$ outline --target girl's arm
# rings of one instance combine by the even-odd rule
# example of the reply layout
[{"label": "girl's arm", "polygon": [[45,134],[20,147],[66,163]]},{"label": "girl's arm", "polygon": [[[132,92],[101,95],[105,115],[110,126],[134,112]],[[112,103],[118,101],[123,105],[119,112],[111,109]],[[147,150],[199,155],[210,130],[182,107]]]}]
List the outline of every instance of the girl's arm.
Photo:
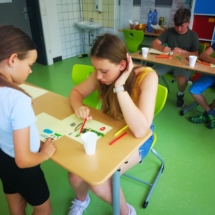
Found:
[{"label": "girl's arm", "polygon": [[89,108],[83,105],[83,99],[89,95],[97,89],[97,83],[96,72],[93,72],[86,80],[77,85],[71,90],[69,99],[71,107],[72,107],[78,117],[83,118],[89,118]]},{"label": "girl's arm", "polygon": [[152,123],[153,120],[155,104],[157,91],[158,79],[156,72],[149,72],[144,78],[140,85],[139,90],[139,97],[138,106],[136,106],[130,96],[126,91],[117,93],[118,100],[125,120],[130,129],[136,138],[138,138],[143,137],[150,127]]},{"label": "girl's arm", "polygon": [[30,150],[30,127],[27,127],[22,129],[16,130],[13,131],[14,150],[15,152],[15,161],[18,167],[22,168],[26,168],[31,167],[38,165],[44,161],[49,159],[54,153],[56,149],[56,148],[51,138],[47,139],[47,140],[41,148],[39,153],[32,153]]}]

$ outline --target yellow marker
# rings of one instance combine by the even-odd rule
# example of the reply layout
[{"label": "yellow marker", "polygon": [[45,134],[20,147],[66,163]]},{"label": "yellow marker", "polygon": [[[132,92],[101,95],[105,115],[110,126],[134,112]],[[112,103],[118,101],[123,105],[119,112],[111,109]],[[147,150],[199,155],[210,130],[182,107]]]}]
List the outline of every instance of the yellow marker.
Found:
[{"label": "yellow marker", "polygon": [[128,126],[127,124],[126,126],[125,126],[117,132],[113,135],[116,136],[129,127]]}]

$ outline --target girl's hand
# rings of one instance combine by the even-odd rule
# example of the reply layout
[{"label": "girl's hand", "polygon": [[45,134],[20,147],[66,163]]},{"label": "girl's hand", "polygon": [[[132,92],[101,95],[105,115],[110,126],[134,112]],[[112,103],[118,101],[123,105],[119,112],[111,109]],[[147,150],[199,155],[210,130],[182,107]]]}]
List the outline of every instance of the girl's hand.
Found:
[{"label": "girl's hand", "polygon": [[75,110],[75,114],[79,117],[77,118],[86,119],[89,120],[87,119],[92,119],[92,116],[90,114],[90,109],[89,108],[85,106],[82,106],[78,108]]},{"label": "girl's hand", "polygon": [[48,138],[42,146],[40,150],[40,152],[42,152],[46,154],[47,154],[48,159],[53,155],[56,150],[56,146],[55,146],[52,138]]},{"label": "girl's hand", "polygon": [[115,82],[115,87],[119,87],[125,84],[125,83],[133,68],[133,63],[131,58],[128,54],[127,52],[127,63],[128,61],[127,68],[125,70]]}]

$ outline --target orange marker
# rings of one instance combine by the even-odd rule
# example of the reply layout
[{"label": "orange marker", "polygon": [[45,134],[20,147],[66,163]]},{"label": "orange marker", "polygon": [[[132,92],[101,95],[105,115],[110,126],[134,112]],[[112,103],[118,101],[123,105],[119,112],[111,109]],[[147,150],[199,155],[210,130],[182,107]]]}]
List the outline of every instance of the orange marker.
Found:
[{"label": "orange marker", "polygon": [[124,133],[115,139],[111,142],[110,141],[110,145],[112,145],[120,139],[128,133],[126,132],[124,132]]},{"label": "orange marker", "polygon": [[210,66],[210,64],[206,62],[199,62],[197,63],[202,64],[206,66]]}]

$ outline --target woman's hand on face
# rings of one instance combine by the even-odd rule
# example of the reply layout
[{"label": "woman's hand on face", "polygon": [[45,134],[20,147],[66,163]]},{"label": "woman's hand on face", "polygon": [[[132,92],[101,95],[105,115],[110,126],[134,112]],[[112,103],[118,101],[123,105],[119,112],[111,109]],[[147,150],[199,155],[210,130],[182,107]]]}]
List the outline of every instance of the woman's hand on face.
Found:
[{"label": "woman's hand on face", "polygon": [[83,119],[88,119],[86,120],[91,119],[92,119],[92,116],[90,114],[90,109],[89,108],[85,106],[82,106],[78,108],[75,110],[76,115],[80,118]]},{"label": "woman's hand on face", "polygon": [[133,68],[133,63],[131,58],[128,54],[127,52],[127,63],[128,61],[127,68],[125,70],[115,82],[115,87],[119,87],[125,84],[125,83]]}]

